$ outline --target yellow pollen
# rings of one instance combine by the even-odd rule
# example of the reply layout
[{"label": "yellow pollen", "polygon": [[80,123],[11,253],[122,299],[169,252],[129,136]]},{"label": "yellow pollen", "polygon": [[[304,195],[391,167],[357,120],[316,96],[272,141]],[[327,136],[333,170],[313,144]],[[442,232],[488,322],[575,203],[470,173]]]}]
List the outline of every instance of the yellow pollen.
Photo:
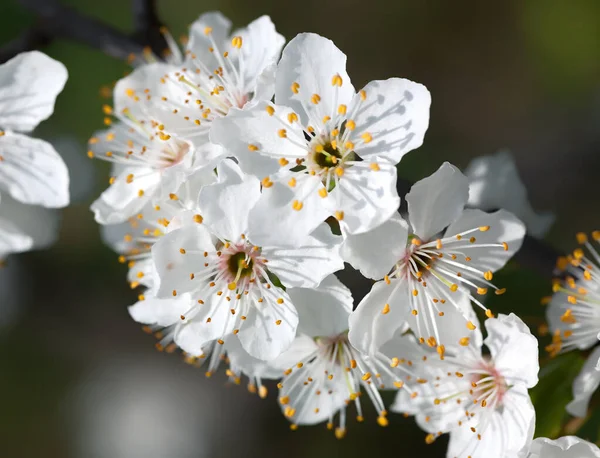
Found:
[{"label": "yellow pollen", "polygon": [[377,420],[378,424],[383,427],[389,426],[388,425],[389,423],[386,417],[382,415],[380,415]]},{"label": "yellow pollen", "polygon": [[386,314],[389,313],[390,309],[390,307],[388,303],[387,302],[384,306],[383,311],[382,309],[382,314]]},{"label": "yellow pollen", "polygon": [[379,165],[375,162],[369,165],[370,169],[374,171],[379,171],[380,169]]},{"label": "yellow pollen", "polygon": [[468,346],[470,341],[469,337],[463,337],[459,339],[459,344],[462,346]]},{"label": "yellow pollen", "polygon": [[458,286],[457,284],[453,284],[450,286],[450,290],[453,292],[456,292],[458,290]]},{"label": "yellow pollen", "polygon": [[193,217],[194,222],[201,224],[203,221],[203,217],[201,215],[197,214],[196,213]]},{"label": "yellow pollen", "polygon": [[272,117],[275,112],[275,110],[272,106],[268,105],[267,105],[265,109],[266,109],[267,113]]},{"label": "yellow pollen", "polygon": [[291,86],[291,90],[294,94],[298,94],[300,86],[297,82],[293,82]]},{"label": "yellow pollen", "polygon": [[344,217],[344,212],[342,211],[336,211],[335,213],[335,217],[338,221],[342,221]]},{"label": "yellow pollen", "polygon": [[185,254],[186,252],[187,251],[183,248],[179,248],[181,249],[179,250],[181,254]]},{"label": "yellow pollen", "polygon": [[266,177],[261,180],[261,183],[264,188],[269,188],[273,186],[273,182],[271,181],[269,177]]},{"label": "yellow pollen", "polygon": [[292,208],[297,211],[300,211],[303,207],[303,203],[297,200],[294,200],[292,203]]},{"label": "yellow pollen", "polygon": [[494,318],[494,316],[491,310],[490,309],[486,309],[485,314],[488,318]]},{"label": "yellow pollen", "polygon": [[347,111],[347,106],[343,104],[340,104],[338,107],[338,114],[345,115]]},{"label": "yellow pollen", "polygon": [[366,132],[361,135],[362,140],[363,138],[364,143],[370,143],[372,140],[372,135],[370,133]]},{"label": "yellow pollen", "polygon": [[248,146],[248,150],[254,152],[258,151],[258,147],[256,145],[250,144]]},{"label": "yellow pollen", "polygon": [[335,170],[335,172],[338,177],[342,177],[344,173],[344,169],[341,167],[336,167]]},{"label": "yellow pollen", "polygon": [[316,105],[317,104],[320,102],[321,98],[318,94],[313,94],[311,98],[311,102]]},{"label": "yellow pollen", "polygon": [[285,166],[289,164],[289,162],[288,160],[284,158],[280,158],[278,161],[280,166]]},{"label": "yellow pollen", "polygon": [[279,137],[282,138],[287,138],[287,133],[285,129],[280,129],[278,132]]},{"label": "yellow pollen", "polygon": [[486,271],[483,276],[484,276],[484,279],[488,281],[491,281],[493,277],[493,273],[490,271]]},{"label": "yellow pollen", "polygon": [[337,74],[332,77],[332,86],[336,86],[341,87],[343,82],[341,76],[338,74]]},{"label": "yellow pollen", "polygon": [[476,326],[470,321],[469,320],[466,324],[466,327],[470,330],[475,330],[476,328]]},{"label": "yellow pollen", "polygon": [[291,187],[295,187],[297,183],[295,178],[292,177],[288,182],[288,185]]},{"label": "yellow pollen", "polygon": [[293,122],[298,121],[298,116],[297,114],[292,112],[293,113],[289,113],[287,117],[290,124],[293,124]]}]

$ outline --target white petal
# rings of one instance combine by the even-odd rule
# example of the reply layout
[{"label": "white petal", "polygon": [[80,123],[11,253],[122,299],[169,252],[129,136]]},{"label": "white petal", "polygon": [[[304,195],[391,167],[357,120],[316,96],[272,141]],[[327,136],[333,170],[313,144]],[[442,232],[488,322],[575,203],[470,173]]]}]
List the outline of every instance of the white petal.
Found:
[{"label": "white petal", "polygon": [[235,31],[233,35],[242,37],[243,43],[241,49],[243,64],[243,85],[245,93],[255,93],[255,98],[258,94],[265,100],[270,100],[274,92],[274,85],[271,86],[271,91],[266,90],[265,86],[262,87],[261,95],[256,93],[257,87],[257,83],[264,70],[276,63],[279,58],[282,48],[285,43],[285,38],[277,32],[274,25],[268,16],[262,16],[249,24],[246,28]]},{"label": "white petal", "polygon": [[347,236],[342,244],[341,253],[343,259],[361,272],[366,277],[377,280],[389,273],[394,265],[405,254],[408,236],[408,224],[398,215],[394,215],[392,218],[371,231],[361,234],[352,234]]},{"label": "white petal", "polygon": [[[356,145],[355,152],[364,159],[374,156],[387,159],[395,164],[399,162],[405,154],[421,146],[429,123],[429,110],[431,103],[431,95],[425,86],[405,79],[397,78],[392,78],[382,81],[373,81],[367,84],[360,93],[355,96],[353,102],[353,110],[349,112],[356,126],[349,138]],[[361,139],[364,134],[369,134],[372,140],[365,144]]]},{"label": "white petal", "polygon": [[460,216],[468,198],[468,180],[458,169],[446,161],[434,174],[417,182],[406,196],[409,218],[414,233],[424,241],[428,241],[435,235],[451,224]]},{"label": "white petal", "polygon": [[257,243],[250,233],[250,240],[263,248],[262,253],[269,262],[268,267],[280,280],[285,287],[301,287],[305,288],[316,287],[327,276],[343,268],[343,261],[339,253],[339,246],[342,238],[332,234],[327,223],[323,223],[309,235],[295,238],[283,246],[264,245],[269,241],[266,237]]},{"label": "white petal", "polygon": [[[325,115],[332,117],[337,113],[338,104],[344,104],[349,106],[355,93],[354,88],[346,71],[346,56],[336,47],[332,41],[313,33],[303,33],[298,35],[288,43],[284,50],[277,70],[276,79],[275,102],[293,108],[300,117],[304,126],[313,124],[316,129]],[[341,77],[341,86],[333,86],[333,79],[337,76]],[[299,85],[297,95],[290,89],[295,82]],[[315,94],[321,98],[317,105],[311,99]],[[307,107],[308,112],[302,107]]]},{"label": "white petal", "polygon": [[[3,195],[0,204],[0,229],[4,234],[0,238],[4,238],[4,243],[0,242],[5,247],[0,247],[0,253],[9,251],[18,252],[34,249],[45,248],[53,244],[57,240],[61,218],[60,211],[37,206],[24,204],[13,199],[8,195]],[[10,246],[14,247],[7,250]]]},{"label": "white petal", "polygon": [[190,308],[190,298],[186,295],[177,298],[165,299],[160,299],[146,294],[144,299],[137,302],[128,308],[131,317],[137,322],[150,325],[156,325],[165,327],[182,322],[181,317]]},{"label": "white petal", "polygon": [[[255,306],[251,307],[243,324],[238,334],[242,346],[249,354],[255,358],[268,361],[273,359],[289,348],[295,337],[298,324],[298,314],[289,296],[282,290],[280,293],[284,301],[282,305],[276,305],[268,301],[264,301],[259,307]],[[280,319],[281,323],[277,323]]]},{"label": "white petal", "polygon": [[245,351],[239,340],[236,336],[230,336],[225,341],[225,346],[231,369],[236,373],[240,371],[249,377],[258,377],[264,379],[275,379],[280,378],[287,367],[278,367],[276,360],[268,362],[254,358]]},{"label": "white petal", "polygon": [[516,457],[521,453],[527,450],[532,440],[535,421],[535,412],[526,390],[522,389],[511,388],[506,395],[502,413],[495,411],[487,413],[487,422],[484,430],[481,430],[481,439],[470,430],[470,424],[463,423],[463,426],[455,428],[451,433],[447,456],[469,456],[473,458],[506,457]]},{"label": "white petal", "polygon": [[[321,185],[319,177],[307,176],[299,181],[293,189],[286,185],[276,182],[270,187],[264,188],[260,198],[251,212],[249,222],[250,232],[259,245],[263,242],[272,245],[284,246],[293,244],[295,240],[302,241],[306,239],[306,235],[315,230],[330,214],[323,204],[324,199],[319,196],[318,190]],[[300,211],[294,209],[293,204],[295,200],[303,203]]]},{"label": "white petal", "polygon": [[346,233],[354,234],[368,231],[382,224],[396,213],[400,204],[400,200],[396,188],[396,169],[393,165],[380,162],[378,170],[374,171],[367,167],[350,167],[346,169],[338,184],[322,202],[332,215],[342,211],[343,217],[340,223]]},{"label": "white petal", "polygon": [[[231,315],[227,306],[219,298],[220,302],[213,307],[209,306],[208,302],[203,305],[206,307],[191,320],[180,326],[175,335],[175,343],[184,351],[192,355],[197,356],[204,354],[204,350],[210,342],[224,337],[231,334],[234,328],[234,320],[230,319]],[[207,322],[207,317],[211,317],[211,321]],[[218,296],[211,296],[216,298]]]},{"label": "white petal", "polygon": [[298,332],[307,335],[315,337],[335,336],[347,331],[349,326],[348,319],[353,307],[353,300],[349,289],[342,284],[334,275],[329,275],[316,289],[296,288],[290,288],[288,292],[298,312],[299,318]]},{"label": "white petal", "polygon": [[12,253],[22,252],[30,250],[33,246],[33,239],[25,233],[11,221],[1,216],[2,209],[2,205],[0,202],[0,259],[2,259],[6,256]]},{"label": "white petal", "polygon": [[[171,83],[161,83],[161,79],[177,68],[171,65],[160,62],[156,62],[140,66],[131,73],[117,82],[114,89],[114,111],[119,114],[127,113],[126,117],[134,121],[134,125],[142,121],[152,120],[164,125],[168,132],[176,132],[178,127],[183,125],[183,119],[172,112],[170,105],[158,102],[161,96],[171,100],[175,99],[181,92]],[[150,125],[141,130],[145,133],[152,130]],[[147,97],[157,98],[155,102]]]},{"label": "white petal", "polygon": [[[349,342],[360,351],[370,355],[376,353],[380,347],[391,339],[398,329],[404,328],[410,315],[409,294],[406,281],[394,279],[388,284],[384,281],[376,282],[369,293],[363,298],[354,312],[349,316]],[[384,309],[387,303],[389,311],[384,314]]]},{"label": "white petal", "polygon": [[[215,248],[212,242],[211,235],[202,223],[183,227],[168,233],[152,246],[152,256],[158,274],[160,278],[160,287],[157,293],[158,298],[168,298],[173,296],[173,290],[177,294],[191,291],[198,287],[198,283],[190,280],[190,273],[196,272],[205,262],[203,254],[205,251],[214,252]],[[185,250],[185,254],[181,253],[181,249]]]},{"label": "white petal", "polygon": [[476,209],[466,209],[457,221],[449,226],[445,234],[446,237],[454,235],[467,230],[486,226],[490,226],[489,230],[472,234],[476,237],[476,244],[507,244],[507,249],[501,246],[493,247],[472,248],[465,250],[471,258],[468,265],[483,271],[489,270],[495,272],[504,266],[508,261],[521,247],[525,233],[525,227],[522,222],[509,212],[502,210],[490,214]]},{"label": "white petal", "polygon": [[12,129],[23,132],[30,132],[42,121],[48,118],[54,110],[55,99],[62,90],[67,80],[68,75],[65,66],[59,62],[38,51],[22,53],[0,66],[0,127],[4,129]]},{"label": "white petal", "polygon": [[[276,172],[281,168],[277,161],[280,158],[302,158],[306,156],[308,150],[301,125],[297,122],[289,123],[287,116],[291,113],[290,109],[267,102],[259,102],[248,109],[240,110],[234,108],[230,109],[228,116],[216,119],[213,123],[210,134],[211,141],[222,146],[239,160],[241,168],[246,172],[257,176],[261,179]],[[273,116],[266,111],[267,106],[275,109]],[[283,128],[286,137],[279,135]]]},{"label": "white petal", "polygon": [[574,416],[582,418],[586,417],[590,400],[600,384],[600,371],[596,367],[600,357],[600,347],[597,347],[589,356],[581,370],[573,382],[573,399],[566,407],[567,412]]},{"label": "white petal", "polygon": [[215,234],[227,240],[237,241],[242,234],[246,234],[248,230],[248,215],[260,197],[260,183],[258,179],[252,176],[242,175],[237,165],[232,161],[224,161],[217,166],[218,183],[204,187],[200,192],[198,200],[200,209],[205,222]]},{"label": "white petal", "polygon": [[[228,39],[231,27],[231,21],[219,12],[209,12],[201,15],[192,25],[189,32],[189,43],[187,47],[189,53],[195,55],[197,60],[201,61],[207,68],[214,69],[218,67],[218,64],[214,54],[208,49],[214,47],[213,42],[219,47],[224,47]],[[220,52],[224,52],[224,49],[219,49]]]},{"label": "white petal", "polygon": [[6,132],[0,138],[0,189],[6,191],[17,200],[27,204],[41,205],[47,207],[66,207],[69,202],[69,177],[67,169],[62,159],[50,143],[12,132]]},{"label": "white petal", "polygon": [[600,449],[594,444],[574,436],[565,436],[555,440],[551,440],[547,438],[537,438],[533,440],[528,457],[529,458],[600,458]]},{"label": "white petal", "polygon": [[[124,222],[130,217],[138,213],[150,200],[159,188],[161,176],[160,172],[154,170],[149,168],[131,167],[127,167],[117,176],[113,184],[110,185],[92,205],[90,209],[94,212],[95,220],[100,224],[114,224]],[[133,181],[129,183],[128,176],[133,174],[135,177]]]},{"label": "white petal", "polygon": [[537,214],[533,209],[527,197],[527,191],[520,177],[513,156],[507,151],[501,151],[493,155],[480,157],[473,160],[465,170],[465,174],[470,181],[468,205],[487,211],[497,210],[502,208],[509,211],[516,215],[527,226],[527,230],[532,236],[540,238],[544,236],[554,221],[555,217],[552,213],[543,213]]},{"label": "white petal", "polygon": [[537,340],[520,318],[511,313],[510,315],[499,314],[497,318],[488,319],[485,323],[488,335],[484,342],[490,351],[496,368],[511,384],[523,384],[528,388],[535,386],[538,381],[539,364],[538,359],[538,344]]}]

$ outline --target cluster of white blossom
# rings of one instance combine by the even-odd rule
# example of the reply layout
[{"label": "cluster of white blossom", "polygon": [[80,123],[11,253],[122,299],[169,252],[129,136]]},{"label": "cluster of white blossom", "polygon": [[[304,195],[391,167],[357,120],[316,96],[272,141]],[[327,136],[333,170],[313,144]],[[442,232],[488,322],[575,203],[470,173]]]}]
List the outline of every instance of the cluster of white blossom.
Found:
[{"label": "cluster of white blossom", "polygon": [[[185,54],[172,43],[172,59],[141,65],[114,86],[114,106],[104,106],[108,128],[91,138],[89,155],[114,163],[110,186],[91,206],[105,238],[129,267],[128,280],[133,288],[143,288],[138,301],[128,309],[132,317],[158,338],[158,350],[182,350],[189,364],[206,364],[208,377],[225,361],[228,378],[237,383],[247,376],[249,390],[266,398],[265,380],[277,380],[279,405],[292,428],[324,422],[340,438],[346,434],[350,411],[359,423],[371,414],[362,401],[370,402],[381,427],[392,422],[391,412],[414,416],[429,444],[447,432],[450,436],[447,457],[600,457],[600,449],[575,437],[533,439],[536,415],[527,390],[538,384],[538,341],[517,315],[495,315],[485,304],[485,295],[505,293],[492,279],[521,246],[526,232],[540,238],[554,217],[534,213],[508,153],[476,159],[464,174],[446,161],[436,172],[413,185],[406,197],[407,211],[400,212],[396,167],[404,155],[422,145],[429,121],[430,94],[423,85],[401,78],[373,81],[356,91],[346,71],[346,57],[331,41],[316,34],[302,33],[287,44],[266,16],[231,34],[229,21],[218,13],[207,13],[192,24]],[[0,68],[0,256],[36,246],[31,220],[19,225],[37,206],[58,207],[68,204],[67,169],[51,146],[13,131],[29,132],[52,112],[54,101],[67,79],[65,67],[39,52],[21,54]],[[600,331],[600,256],[584,234],[577,235],[582,247],[561,262],[566,281],[557,283],[549,311],[553,353],[595,345]],[[590,396],[600,383],[597,347],[575,383],[571,414],[585,416]],[[373,281],[370,293],[357,299],[335,275],[346,263]],[[396,391],[393,404],[386,406],[381,391]],[[485,338],[478,316],[484,318]]]}]

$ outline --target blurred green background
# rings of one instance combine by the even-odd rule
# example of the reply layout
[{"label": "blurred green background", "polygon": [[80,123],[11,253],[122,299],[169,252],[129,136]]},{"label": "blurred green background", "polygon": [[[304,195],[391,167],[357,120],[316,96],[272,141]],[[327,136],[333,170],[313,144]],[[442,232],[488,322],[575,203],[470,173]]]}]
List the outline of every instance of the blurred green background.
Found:
[{"label": "blurred green background", "polygon": [[[108,170],[106,163],[73,161],[72,176],[94,188],[64,212],[59,243],[49,250],[11,257],[0,278],[0,457],[148,458],[246,457],[363,457],[387,453],[405,456],[445,456],[445,439],[426,447],[423,433],[408,419],[392,415],[388,429],[378,427],[372,414],[364,424],[350,423],[347,437],[340,442],[322,425],[291,432],[277,405],[274,385],[266,402],[251,395],[242,387],[228,386],[223,373],[206,380],[202,371],[183,364],[178,356],[155,352],[153,339],[128,317],[126,306],[136,300],[125,281],[125,269],[102,243],[88,204],[107,186]],[[177,38],[199,14],[218,8],[239,27],[264,13],[270,15],[281,33],[289,39],[299,32],[312,31],[331,38],[348,56],[349,73],[356,88],[373,79],[401,76],[426,84],[432,94],[431,124],[423,147],[407,156],[399,167],[400,175],[414,181],[434,171],[445,159],[464,168],[472,158],[506,148],[512,150],[535,208],[556,212],[558,219],[547,239],[560,250],[572,249],[575,231],[599,229],[597,174],[600,164],[600,3],[596,0],[508,0],[501,2],[461,1],[309,0],[299,3],[264,0],[159,0],[160,16]],[[40,126],[35,134],[51,140],[67,137],[80,143],[70,151],[77,159],[86,156],[85,142],[102,124],[100,88],[120,78],[129,67],[81,44],[58,41],[43,50],[69,67],[70,79],[58,102],[54,116]],[[582,361],[579,355],[568,355],[551,363],[548,380],[535,390],[539,434],[559,434],[572,379]],[[544,321],[539,299],[550,292],[548,280],[512,265],[497,279],[510,290],[494,306],[496,311],[515,311],[535,330]],[[71,0],[64,3],[126,31],[132,26],[128,0]],[[0,44],[14,38],[34,19],[13,0],[0,0]],[[585,433],[594,439],[598,426]]]}]

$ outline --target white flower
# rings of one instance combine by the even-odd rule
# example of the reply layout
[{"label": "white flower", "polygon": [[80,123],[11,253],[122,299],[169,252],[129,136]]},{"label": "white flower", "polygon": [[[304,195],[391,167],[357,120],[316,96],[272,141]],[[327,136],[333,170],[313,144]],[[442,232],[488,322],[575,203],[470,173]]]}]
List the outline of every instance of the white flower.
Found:
[{"label": "white flower", "polygon": [[187,292],[194,298],[181,320],[186,323],[175,336],[175,342],[188,353],[198,354],[207,342],[217,339],[222,342],[227,335],[237,334],[245,350],[253,357],[266,360],[274,358],[290,345],[295,335],[298,318],[296,310],[287,293],[280,285],[314,287],[329,274],[344,267],[338,252],[338,237],[333,236],[326,224],[302,239],[290,240],[288,244],[274,244],[269,236],[268,227],[254,233],[252,227],[261,225],[264,214],[251,210],[260,196],[260,182],[254,177],[244,176],[233,161],[227,160],[217,167],[218,183],[203,188],[200,192],[198,212],[182,220],[181,227],[169,233],[152,248],[153,257],[160,279],[159,297],[174,297]]},{"label": "white flower", "polygon": [[162,197],[175,191],[191,171],[199,167],[212,166],[224,153],[221,148],[209,142],[208,134],[214,118],[226,115],[231,106],[242,107],[250,100],[271,99],[273,92],[273,83],[268,75],[280,52],[284,39],[276,32],[269,18],[264,16],[251,23],[247,29],[239,30],[230,41],[227,37],[231,23],[219,13],[206,13],[194,22],[183,68],[172,64],[153,63],[139,67],[129,76],[119,81],[114,90],[115,109],[104,107],[106,113],[114,115],[119,121],[114,127],[93,137],[90,142],[90,155],[116,163],[111,185],[92,206],[97,221],[102,224],[122,222],[135,213],[158,194]]},{"label": "white flower", "polygon": [[420,385],[417,396],[408,397],[401,392],[392,407],[392,411],[415,414],[418,424],[429,433],[426,440],[430,444],[441,434],[449,432],[451,437],[446,457],[499,458],[512,458],[529,447],[535,424],[535,412],[527,390],[537,384],[539,367],[538,358],[538,343],[524,323],[515,314],[489,319],[485,322],[488,335],[484,343],[489,351],[489,357],[482,353],[482,348],[473,341],[465,342],[464,348],[458,345],[448,348],[443,359],[431,358],[425,360],[417,355],[412,369],[428,382]]},{"label": "white flower", "polygon": [[[222,154],[221,149],[210,144],[196,147],[187,139],[174,135],[182,126],[183,120],[157,106],[153,101],[163,74],[173,68],[166,64],[152,64],[138,68],[129,76],[119,81],[115,88],[115,109],[105,106],[105,112],[120,120],[115,125],[91,138],[89,155],[114,163],[110,187],[93,203],[91,208],[99,224],[112,224],[119,223],[136,214],[149,203],[166,198],[178,188],[196,170],[203,167],[213,167]],[[170,123],[170,134],[165,131],[166,120],[177,120],[180,124]]]},{"label": "white flower", "polygon": [[376,283],[370,292],[361,302],[350,318],[350,341],[365,353],[375,350],[407,322],[416,336],[443,354],[445,342],[440,340],[440,328],[445,327],[445,314],[458,310],[464,317],[459,329],[472,331],[475,327],[471,319],[472,313],[468,300],[485,310],[488,316],[492,315],[474,295],[485,295],[489,288],[499,294],[505,292],[491,282],[494,272],[501,268],[520,247],[525,232],[523,224],[511,214],[503,210],[490,214],[475,209],[465,209],[468,195],[468,180],[452,165],[445,163],[433,175],[416,183],[407,196],[410,228],[398,215],[369,233],[350,236],[345,240],[342,252],[344,259],[369,278],[385,280]]},{"label": "white flower", "polygon": [[308,232],[329,216],[336,216],[345,232],[358,233],[374,228],[391,217],[398,207],[399,199],[396,189],[396,165],[405,154],[421,145],[429,120],[430,94],[424,86],[404,79],[395,78],[368,83],[357,95],[346,72],[346,56],[329,40],[314,34],[300,34],[286,46],[276,72],[275,105],[266,101],[244,110],[231,110],[229,116],[215,121],[211,134],[213,142],[219,143],[238,158],[242,169],[262,179],[266,199],[271,194],[286,195],[278,198],[278,207],[267,223],[282,226],[284,231],[297,229],[298,225]]},{"label": "white flower", "polygon": [[[582,247],[575,249],[571,256],[560,258],[557,264],[559,269],[565,271],[565,278],[563,282],[556,281],[553,286],[554,294],[548,306],[546,313],[553,341],[546,349],[553,355],[574,349],[587,349],[598,343],[598,336],[600,332],[600,268],[598,264],[600,260],[600,255],[584,233],[577,233],[577,240]],[[600,231],[593,231],[592,240],[597,243],[600,239]]]},{"label": "white flower", "polygon": [[497,210],[502,208],[513,213],[526,225],[528,233],[535,237],[541,238],[547,233],[555,218],[553,214],[549,213],[537,214],[533,209],[527,197],[527,191],[519,175],[514,159],[508,151],[501,151],[493,155],[480,157],[473,160],[466,169],[464,173],[469,179],[469,196],[468,205],[487,211]]},{"label": "white flower", "polygon": [[279,400],[284,414],[292,423],[292,429],[296,429],[297,425],[309,425],[326,421],[329,429],[334,429],[334,416],[339,415],[338,425],[335,429],[336,437],[341,438],[346,434],[347,407],[354,403],[358,421],[364,421],[361,399],[368,398],[377,412],[377,421],[382,427],[388,424],[387,411],[379,391],[389,389],[396,390],[402,388],[408,391],[405,381],[414,378],[414,374],[393,355],[397,353],[405,353],[404,339],[396,338],[389,341],[380,352],[370,356],[363,354],[351,345],[347,338],[348,318],[351,312],[353,301],[349,290],[333,276],[329,276],[317,289],[291,288],[288,293],[298,308],[300,319],[297,337],[289,349],[275,361],[278,366],[288,365],[284,377],[279,385],[280,395]]},{"label": "white flower", "polygon": [[62,90],[67,79],[67,71],[62,64],[37,51],[32,51],[19,55],[0,66],[0,257],[12,252],[19,252],[45,246],[55,239],[57,215],[41,207],[53,208],[63,207],[69,204],[69,180],[67,168],[50,143],[22,134],[31,132],[38,124],[52,114],[56,97]]},{"label": "white flower", "polygon": [[547,438],[537,438],[533,441],[527,458],[600,458],[600,449],[594,444],[574,436],[565,436],[555,440],[551,440]]}]

